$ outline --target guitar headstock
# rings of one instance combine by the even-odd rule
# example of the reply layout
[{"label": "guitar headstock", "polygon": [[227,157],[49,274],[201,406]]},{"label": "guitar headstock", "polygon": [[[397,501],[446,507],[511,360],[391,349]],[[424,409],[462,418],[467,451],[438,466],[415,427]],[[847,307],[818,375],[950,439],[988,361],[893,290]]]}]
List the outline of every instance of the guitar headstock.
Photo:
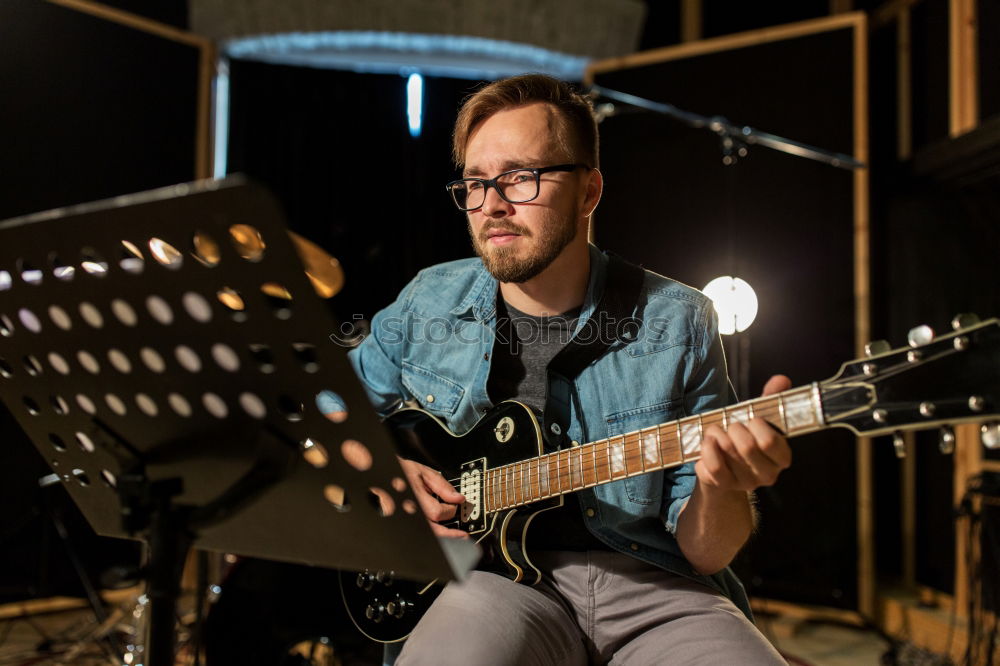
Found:
[{"label": "guitar headstock", "polygon": [[1000,446],[1000,426],[992,422],[1000,418],[1000,320],[992,319],[979,323],[972,317],[962,315],[953,321],[954,332],[936,337],[926,325],[910,331],[909,346],[891,350],[886,343],[874,343],[867,348],[867,356],[844,364],[836,376],[819,384],[825,421],[828,425],[847,427],[859,435],[873,436],[965,422],[986,422],[983,428],[983,442],[991,448]]}]

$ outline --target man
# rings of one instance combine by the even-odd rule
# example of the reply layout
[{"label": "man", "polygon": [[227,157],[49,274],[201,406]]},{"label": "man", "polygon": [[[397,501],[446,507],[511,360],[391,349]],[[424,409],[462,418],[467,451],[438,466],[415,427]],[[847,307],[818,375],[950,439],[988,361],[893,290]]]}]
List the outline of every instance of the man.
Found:
[{"label": "man", "polygon": [[[421,620],[400,653],[398,664],[742,663],[785,663],[749,620],[743,589],[726,568],[751,533],[754,518],[748,492],[773,482],[792,457],[785,439],[757,418],[745,424],[705,427],[698,463],[597,486],[569,496],[564,507],[537,515],[526,545],[545,577],[537,586],[520,585],[496,574],[474,571],[464,583],[449,585]],[[372,319],[372,333],[350,356],[377,409],[386,413],[401,400],[415,400],[459,433],[467,431],[495,401],[514,397],[541,413],[545,405],[545,364],[594,313],[606,286],[608,257],[587,243],[589,224],[604,184],[598,165],[597,130],[589,102],[562,83],[542,75],[527,75],[491,83],[466,100],[456,122],[453,150],[464,177],[448,185],[458,207],[466,212],[471,241],[479,257],[435,266],[420,272],[395,302]],[[722,406],[729,401],[729,386],[713,308],[702,293],[647,271],[635,307],[644,328],[627,344],[614,345],[576,376],[568,438],[575,443],[601,439]],[[443,526],[464,499],[438,472],[414,461],[402,461],[408,481],[436,535],[461,538],[466,533]],[[516,340],[503,339],[496,330],[509,317]],[[766,393],[789,388],[787,377],[769,380]],[[538,333],[563,333],[554,340]]]}]

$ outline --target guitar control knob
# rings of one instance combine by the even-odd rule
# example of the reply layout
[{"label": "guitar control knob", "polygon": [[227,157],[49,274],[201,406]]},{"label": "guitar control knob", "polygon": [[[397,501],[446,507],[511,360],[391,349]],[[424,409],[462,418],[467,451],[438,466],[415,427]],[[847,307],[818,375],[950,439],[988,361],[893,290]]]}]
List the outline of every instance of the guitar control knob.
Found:
[{"label": "guitar control knob", "polygon": [[411,609],[414,605],[410,602],[399,598],[389,602],[386,606],[386,610],[388,614],[398,619],[403,617],[407,610]]},{"label": "guitar control knob", "polygon": [[916,347],[927,344],[933,341],[934,337],[934,331],[930,326],[922,325],[914,328],[909,331],[907,336],[908,342],[912,347]]},{"label": "guitar control knob", "polygon": [[951,321],[951,325],[954,330],[959,330],[973,326],[980,323],[980,317],[973,313],[962,313],[955,316]]},{"label": "guitar control knob", "polygon": [[931,418],[935,414],[936,408],[934,404],[930,402],[922,402],[919,406],[919,411],[920,415],[926,418]]},{"label": "guitar control knob", "polygon": [[374,622],[379,623],[385,616],[385,608],[381,603],[374,599],[373,602],[366,607],[365,612],[365,617]]},{"label": "guitar control knob", "polygon": [[996,422],[981,425],[981,441],[986,448],[993,450],[1000,448],[1000,423]]},{"label": "guitar control knob", "polygon": [[356,579],[356,583],[357,587],[366,591],[370,591],[374,587],[375,576],[366,570],[363,572],[359,573]]},{"label": "guitar control knob", "polygon": [[379,570],[375,575],[375,580],[380,583],[384,585],[388,586],[392,584],[394,580],[394,571],[389,571]]},{"label": "guitar control knob", "polygon": [[979,412],[983,410],[985,405],[985,402],[982,396],[971,396],[968,400],[968,405],[970,410],[974,412]]},{"label": "guitar control knob", "polygon": [[902,434],[898,432],[893,434],[893,445],[896,457],[900,459],[905,458],[907,453],[906,448],[905,440]]},{"label": "guitar control knob", "polygon": [[942,454],[949,455],[954,452],[955,440],[955,434],[953,428],[949,426],[945,426],[940,429],[939,444],[939,449]]},{"label": "guitar control knob", "polygon": [[864,349],[866,356],[870,357],[888,352],[891,348],[889,344],[886,340],[875,340],[866,344]]}]

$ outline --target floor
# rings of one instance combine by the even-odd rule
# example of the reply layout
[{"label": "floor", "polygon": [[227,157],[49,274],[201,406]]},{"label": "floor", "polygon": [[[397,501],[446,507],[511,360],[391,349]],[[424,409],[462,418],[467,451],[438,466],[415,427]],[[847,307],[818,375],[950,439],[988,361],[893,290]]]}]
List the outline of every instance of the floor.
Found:
[{"label": "floor", "polygon": [[[137,623],[133,614],[138,608],[133,601],[119,605],[118,612],[101,627],[89,609],[64,610],[13,618],[0,618],[0,666],[39,664],[70,664],[84,666],[112,664],[138,666],[142,660],[138,652],[128,655],[115,653],[114,659],[109,645],[93,639],[107,633],[108,628],[135,630]],[[874,666],[881,663],[880,658],[889,648],[888,642],[876,633],[851,627],[790,621],[780,618],[760,619],[759,626],[793,666]],[[312,659],[290,659],[285,663],[310,664],[326,666],[371,664],[371,660],[355,658],[338,659],[335,646],[315,644],[300,646],[298,652],[303,655],[313,654]],[[933,661],[908,659],[897,663],[930,665]],[[190,665],[193,661],[188,653],[183,653],[177,664]]]}]

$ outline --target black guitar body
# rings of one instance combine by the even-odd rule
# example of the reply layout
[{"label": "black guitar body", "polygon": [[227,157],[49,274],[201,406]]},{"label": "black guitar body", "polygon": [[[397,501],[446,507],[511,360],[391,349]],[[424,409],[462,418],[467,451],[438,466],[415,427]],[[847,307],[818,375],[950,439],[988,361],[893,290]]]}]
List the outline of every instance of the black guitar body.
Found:
[{"label": "black guitar body", "polygon": [[[544,453],[540,427],[532,411],[521,403],[506,401],[496,406],[478,422],[474,428],[461,436],[454,436],[441,421],[427,412],[417,409],[403,409],[390,416],[386,421],[403,457],[419,461],[439,471],[459,490],[462,474],[474,473],[535,457]],[[382,643],[396,642],[406,637],[441,589],[437,584],[421,584],[393,579],[391,572],[345,572],[340,575],[342,594],[352,620],[366,636]],[[513,509],[479,515],[460,508],[455,520],[444,524],[465,531],[482,547],[483,555],[477,568],[497,573],[526,584],[534,584],[541,580],[541,573],[530,561],[524,544],[530,522],[538,512],[561,506],[562,496]]]},{"label": "black guitar body", "polygon": [[[528,407],[515,401],[505,401],[494,407],[470,431],[460,436],[453,435],[442,422],[426,412],[416,409],[406,409],[396,412],[387,421],[403,456],[420,461],[441,472],[459,490],[462,473],[477,469],[484,471],[544,454],[542,435],[538,421]],[[447,525],[466,531],[484,549],[479,568],[502,574],[518,582],[535,585],[541,578],[541,574],[530,562],[524,544],[529,523],[538,512],[560,506],[564,500],[560,497],[517,508],[480,516],[476,518],[457,516],[458,521]]]}]

